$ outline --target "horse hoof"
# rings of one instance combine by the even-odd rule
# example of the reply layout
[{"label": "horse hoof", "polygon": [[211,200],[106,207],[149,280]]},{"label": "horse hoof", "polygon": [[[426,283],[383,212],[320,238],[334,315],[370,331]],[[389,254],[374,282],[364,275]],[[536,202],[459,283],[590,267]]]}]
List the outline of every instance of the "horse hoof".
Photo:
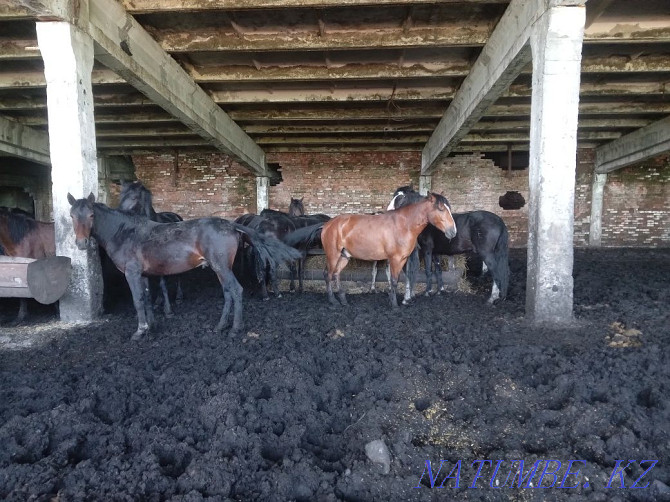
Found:
[{"label": "horse hoof", "polygon": [[402,305],[409,305],[409,301],[408,301],[404,299],[402,301]]},{"label": "horse hoof", "polygon": [[263,300],[265,302],[270,300],[270,298],[268,297],[264,297]]},{"label": "horse hoof", "polygon": [[142,339],[146,332],[147,331],[143,331],[137,330],[131,337],[131,341],[138,341]]},{"label": "horse hoof", "polygon": [[174,317],[174,313],[172,312],[165,312],[164,314],[166,318],[172,318]]},{"label": "horse hoof", "polygon": [[279,293],[275,296],[278,298],[282,298],[282,294],[280,293]]}]

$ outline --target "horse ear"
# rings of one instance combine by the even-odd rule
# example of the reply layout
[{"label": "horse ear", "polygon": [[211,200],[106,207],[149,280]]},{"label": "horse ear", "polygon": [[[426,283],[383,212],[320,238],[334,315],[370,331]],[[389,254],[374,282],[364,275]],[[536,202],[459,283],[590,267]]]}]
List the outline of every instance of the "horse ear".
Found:
[{"label": "horse ear", "polygon": [[95,196],[92,191],[87,198],[88,201],[92,203],[96,202],[95,201]]},{"label": "horse ear", "polygon": [[74,205],[75,201],[76,201],[74,197],[68,192],[67,197],[67,199],[70,204],[70,205]]},{"label": "horse ear", "polygon": [[300,201],[302,203],[304,199],[304,195],[303,197],[299,199],[299,203]]}]

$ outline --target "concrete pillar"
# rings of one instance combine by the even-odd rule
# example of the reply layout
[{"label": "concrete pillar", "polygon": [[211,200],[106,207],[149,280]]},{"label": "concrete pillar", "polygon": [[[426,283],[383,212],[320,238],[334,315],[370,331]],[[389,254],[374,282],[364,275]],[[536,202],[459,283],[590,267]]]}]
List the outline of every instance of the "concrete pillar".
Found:
[{"label": "concrete pillar", "polygon": [[589,246],[594,247],[601,247],[602,225],[602,216],[604,193],[604,189],[607,179],[607,174],[594,173],[594,177],[592,185],[591,213],[589,235]]},{"label": "concrete pillar", "polygon": [[70,257],[73,267],[70,287],[59,303],[61,320],[68,322],[87,322],[98,316],[102,310],[103,283],[97,246],[91,246],[88,251],[81,251],[76,247],[67,198],[68,191],[76,198],[86,197],[91,192],[97,196],[98,182],[91,74],[93,63],[93,42],[91,38],[73,25],[65,22],[37,22],[38,43],[44,62],[47,91],[50,155],[52,166],[52,192],[57,254]]},{"label": "concrete pillar", "polygon": [[110,178],[109,174],[110,170],[110,162],[109,157],[100,157],[97,159],[98,173],[98,194],[97,201],[110,206],[110,193],[109,188]]},{"label": "concrete pillar", "polygon": [[419,193],[424,196],[432,189],[432,175],[420,175],[419,180]]},{"label": "concrete pillar", "polygon": [[533,26],[531,37],[533,69],[530,141],[528,266],[526,300],[526,314],[532,323],[557,323],[570,322],[573,318],[573,242],[577,123],[578,112],[581,56],[585,14],[584,7],[551,7]]},{"label": "concrete pillar", "polygon": [[259,176],[256,177],[257,187],[257,213],[260,214],[263,209],[269,208],[269,177]]}]

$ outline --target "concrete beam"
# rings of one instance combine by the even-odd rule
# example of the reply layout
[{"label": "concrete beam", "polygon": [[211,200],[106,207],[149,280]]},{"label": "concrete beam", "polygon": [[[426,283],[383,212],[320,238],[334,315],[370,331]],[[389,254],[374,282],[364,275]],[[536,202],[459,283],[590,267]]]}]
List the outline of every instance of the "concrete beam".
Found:
[{"label": "concrete beam", "polygon": [[[204,2],[200,0],[162,0],[158,3],[154,0],[121,0],[128,12],[132,14],[179,11],[201,11],[227,9],[231,10],[248,9],[275,9],[304,8],[321,9],[337,7],[356,7],[370,5],[405,5],[410,6],[416,4],[433,4],[436,0],[228,0],[208,1]],[[441,0],[441,3],[458,3],[483,4],[506,3],[510,0]]]},{"label": "concrete beam", "polygon": [[114,0],[91,0],[89,6],[89,32],[100,48],[97,59],[123,77],[135,87],[210,143],[233,157],[244,166],[257,175],[265,175],[267,171],[265,153],[185,72],[174,59],[167,55],[147,32]]},{"label": "concrete beam", "polygon": [[670,151],[670,117],[667,117],[626,135],[596,149],[595,168],[595,173],[604,174],[637,163],[660,154]]},{"label": "concrete beam", "polygon": [[49,138],[47,133],[39,131],[10,119],[0,116],[0,151],[18,157],[46,165],[50,165]]},{"label": "concrete beam", "polygon": [[175,60],[165,53],[146,30],[114,0],[91,0],[87,3],[77,4],[63,0],[20,0],[37,15],[60,19],[79,25],[96,43],[96,58],[148,97],[214,146],[230,155],[256,175],[265,175],[267,170],[264,152],[186,73]]},{"label": "concrete beam", "polygon": [[[439,161],[447,156],[451,150],[483,115],[486,111],[503,93],[531,60],[529,41],[533,25],[547,11],[547,2],[540,0],[512,0],[490,37],[433,134],[425,146],[422,155],[421,174],[429,174]],[[556,0],[556,4],[566,3]]]}]

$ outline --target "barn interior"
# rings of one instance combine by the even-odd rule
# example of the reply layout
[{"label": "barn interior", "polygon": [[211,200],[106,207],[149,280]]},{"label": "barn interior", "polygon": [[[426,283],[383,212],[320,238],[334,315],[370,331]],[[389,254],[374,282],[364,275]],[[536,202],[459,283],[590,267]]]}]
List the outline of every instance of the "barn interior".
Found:
[{"label": "barn interior", "polygon": [[[69,185],[72,192],[96,189],[100,201],[116,204],[121,180],[140,179],[152,190],[157,207],[193,217],[212,215],[230,218],[268,206],[283,210],[292,196],[303,197],[309,213],[375,212],[384,209],[395,188],[412,182],[421,191],[433,190],[447,195],[456,211],[483,209],[499,213],[509,226],[512,247],[526,247],[535,234],[533,213],[552,196],[533,195],[532,164],[549,164],[550,151],[533,156],[531,122],[541,123],[538,144],[559,144],[570,123],[553,124],[536,109],[565,108],[577,125],[568,142],[568,167],[549,178],[549,167],[539,174],[547,187],[575,177],[575,183],[557,190],[571,214],[564,223],[563,246],[667,246],[670,239],[661,222],[668,214],[668,78],[670,74],[670,13],[664,0],[646,0],[643,9],[626,0],[576,0],[518,2],[502,0],[384,1],[299,0],[214,2],[158,0],[94,0],[75,5],[60,0],[17,1],[0,6],[0,152],[0,205],[23,207],[45,222],[68,210],[63,194],[75,163],[84,157],[83,180]],[[574,23],[576,64],[540,69],[541,18],[553,9],[579,11]],[[86,154],[72,154],[72,132],[57,103],[59,81],[82,70],[90,77],[91,102],[74,104]],[[78,49],[90,44],[93,57],[89,71]],[[69,27],[66,35],[49,35],[49,24]],[[73,48],[73,70],[67,70],[64,51]],[[556,59],[571,60],[563,47]],[[552,87],[546,75],[557,73]],[[634,224],[633,232],[617,231]]]}]

